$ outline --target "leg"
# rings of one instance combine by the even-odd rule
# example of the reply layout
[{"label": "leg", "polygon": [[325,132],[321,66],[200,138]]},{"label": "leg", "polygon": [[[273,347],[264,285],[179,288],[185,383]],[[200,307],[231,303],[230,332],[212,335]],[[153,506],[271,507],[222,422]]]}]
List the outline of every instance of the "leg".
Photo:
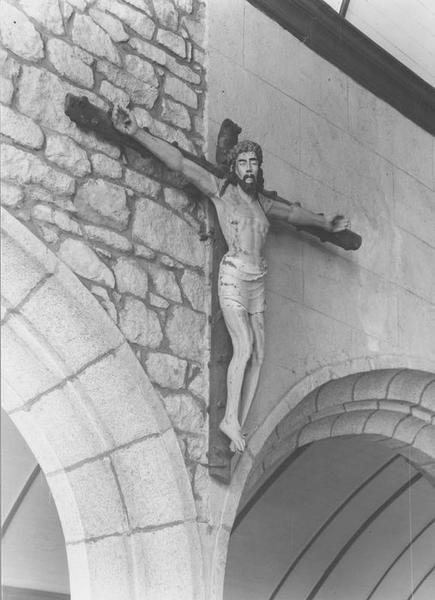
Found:
[{"label": "leg", "polygon": [[258,386],[258,382],[261,368],[264,358],[264,312],[250,315],[250,320],[254,337],[253,344],[253,351],[251,361],[248,366],[243,387],[242,404],[242,413],[240,422],[242,426],[245,422]]},{"label": "leg", "polygon": [[233,347],[233,355],[228,369],[227,378],[227,400],[225,414],[223,419],[220,425],[220,429],[231,439],[233,448],[243,452],[245,445],[245,441],[242,434],[238,417],[241,393],[246,366],[252,352],[253,335],[248,314],[244,308],[236,303],[222,302],[221,306],[225,322],[231,338]]}]

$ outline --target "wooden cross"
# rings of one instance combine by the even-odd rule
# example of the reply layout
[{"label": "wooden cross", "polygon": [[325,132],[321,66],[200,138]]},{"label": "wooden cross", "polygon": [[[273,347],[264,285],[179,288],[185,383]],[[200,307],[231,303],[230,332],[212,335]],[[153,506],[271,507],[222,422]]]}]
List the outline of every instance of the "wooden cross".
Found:
[{"label": "wooden cross", "polygon": [[[226,244],[214,213],[215,232],[212,237],[213,248],[212,287],[212,310],[209,421],[209,449],[207,466],[211,475],[223,483],[229,483],[231,478],[231,459],[233,455],[230,451],[228,438],[220,431],[219,426],[225,410],[226,386],[226,374],[231,355],[231,342],[223,319],[218,300],[217,287],[217,274],[220,261],[226,250]],[[113,125],[110,111],[107,112],[90,103],[87,97],[79,97],[67,94],[65,104],[65,112],[74,123],[84,130],[92,131],[105,140],[122,147],[129,147],[145,158],[149,158],[153,155],[131,136],[119,132]],[[241,128],[229,119],[224,119],[218,135],[215,164],[184,150],[174,143],[184,157],[198,164],[218,178],[225,178],[229,172],[228,153],[238,141]],[[330,232],[318,227],[309,227],[303,226],[298,229],[317,237],[323,242],[328,242],[347,250],[357,250],[362,242],[361,236],[348,229],[337,232]],[[261,194],[278,202],[289,203],[275,192],[262,189]],[[210,209],[214,212],[212,205]]]}]

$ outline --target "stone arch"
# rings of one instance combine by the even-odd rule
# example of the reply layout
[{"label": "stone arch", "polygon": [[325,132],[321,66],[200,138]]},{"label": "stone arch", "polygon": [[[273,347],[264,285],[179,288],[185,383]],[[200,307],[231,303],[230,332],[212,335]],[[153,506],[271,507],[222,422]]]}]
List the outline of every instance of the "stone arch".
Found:
[{"label": "stone arch", "polygon": [[3,249],[2,330],[4,354],[2,362],[3,380],[3,406],[34,453],[46,476],[61,520],[67,548],[72,598],[95,600],[154,598],[203,598],[202,564],[194,501],[187,473],[172,426],[158,396],[122,334],[88,290],[54,254],[24,226],[2,210]]},{"label": "stone arch", "polygon": [[385,444],[395,449],[409,460],[435,485],[435,373],[431,365],[423,359],[414,357],[385,356],[368,359],[359,359],[323,369],[307,377],[288,392],[276,407],[249,439],[247,449],[236,466],[229,489],[221,492],[221,512],[218,518],[220,524],[217,529],[213,560],[217,566],[213,583],[213,598],[221,598],[225,573],[226,554],[231,530],[243,490],[265,482],[272,471],[295,449],[315,441],[340,436],[364,435],[379,443]]}]

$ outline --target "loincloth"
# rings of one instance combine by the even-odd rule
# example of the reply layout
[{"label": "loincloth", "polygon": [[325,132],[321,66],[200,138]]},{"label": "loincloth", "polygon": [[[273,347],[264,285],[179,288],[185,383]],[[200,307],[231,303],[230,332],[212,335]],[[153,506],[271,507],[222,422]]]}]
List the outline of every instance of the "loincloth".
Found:
[{"label": "loincloth", "polygon": [[242,307],[250,314],[264,312],[265,308],[265,284],[266,266],[264,262],[260,265],[250,266],[242,263],[240,260],[226,255],[221,262],[219,271],[218,290],[219,299],[221,307]]}]

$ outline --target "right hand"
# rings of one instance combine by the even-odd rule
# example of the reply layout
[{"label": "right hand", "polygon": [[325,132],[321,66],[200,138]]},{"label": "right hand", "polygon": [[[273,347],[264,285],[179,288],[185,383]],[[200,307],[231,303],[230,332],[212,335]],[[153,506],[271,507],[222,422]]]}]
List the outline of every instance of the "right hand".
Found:
[{"label": "right hand", "polygon": [[350,229],[351,225],[351,221],[347,216],[341,215],[326,215],[325,217],[328,224],[327,230],[328,230],[334,233],[342,231],[346,229]]},{"label": "right hand", "polygon": [[115,104],[113,108],[112,115],[112,121],[115,128],[122,133],[129,135],[134,135],[139,128],[135,117],[133,113],[122,107],[118,104]]}]

